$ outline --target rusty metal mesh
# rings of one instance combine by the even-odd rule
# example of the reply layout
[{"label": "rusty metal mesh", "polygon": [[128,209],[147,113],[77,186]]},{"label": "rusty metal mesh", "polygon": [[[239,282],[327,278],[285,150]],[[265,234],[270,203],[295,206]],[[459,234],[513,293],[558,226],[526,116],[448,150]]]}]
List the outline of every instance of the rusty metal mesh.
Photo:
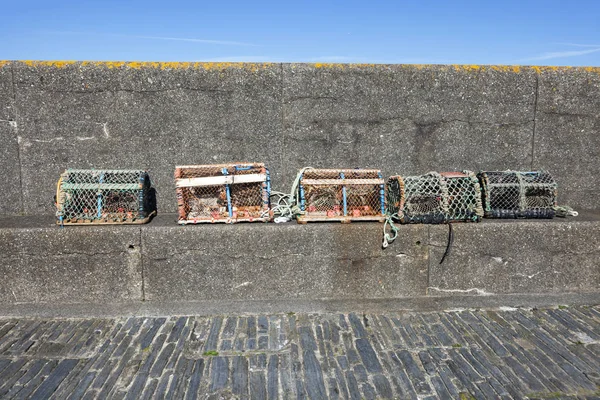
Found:
[{"label": "rusty metal mesh", "polygon": [[478,174],[482,188],[485,216],[489,218],[551,218],[555,216],[557,185],[552,176],[547,171],[533,171],[529,172],[511,171],[483,171]]},{"label": "rusty metal mesh", "polygon": [[384,221],[384,182],[380,170],[348,169],[305,169],[301,175],[298,195],[302,214],[296,218],[300,221],[337,220],[347,222],[354,220],[371,220]]},{"label": "rusty metal mesh", "polygon": [[58,222],[64,224],[105,223],[137,223],[146,222],[146,218],[155,210],[155,205],[149,195],[151,187],[149,177],[146,171],[138,170],[84,170],[68,169],[61,175],[57,185],[56,205]]},{"label": "rusty metal mesh", "polygon": [[233,164],[186,166],[177,167],[175,173],[177,192],[179,223],[184,224],[190,223],[219,222],[231,223],[244,221],[249,222],[270,220],[269,206],[270,186],[269,170],[262,163],[239,163]]},{"label": "rusty metal mesh", "polygon": [[483,215],[480,190],[480,186],[474,173],[469,171],[461,172],[445,172],[441,173],[433,172],[418,176],[409,176],[405,177],[395,176],[389,178],[387,184],[387,211],[389,215],[395,215],[402,223],[443,223],[457,221],[478,221]]}]

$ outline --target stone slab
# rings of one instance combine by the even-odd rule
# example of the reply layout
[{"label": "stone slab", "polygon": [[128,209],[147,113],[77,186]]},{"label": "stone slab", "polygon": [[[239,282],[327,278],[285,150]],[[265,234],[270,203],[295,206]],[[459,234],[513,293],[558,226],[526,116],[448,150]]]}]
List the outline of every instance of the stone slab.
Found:
[{"label": "stone slab", "polygon": [[600,203],[600,166],[598,162],[600,158],[600,71],[596,68],[546,69],[539,74],[539,91],[536,123],[534,168],[543,168],[552,172],[559,185],[559,202],[584,209],[597,209]]},{"label": "stone slab", "polygon": [[424,243],[427,236],[427,227],[413,226],[399,241],[398,251],[381,249],[381,223],[359,223],[347,225],[336,223],[300,225],[292,223],[278,225],[257,223],[253,224],[188,226],[183,227],[163,226],[158,223],[142,227],[145,287],[146,299],[150,301],[179,300],[242,299],[262,299],[377,298],[424,295],[427,275],[427,248],[414,243]]},{"label": "stone slab", "polygon": [[86,303],[140,301],[143,299],[142,288],[142,271],[139,227],[90,227],[78,228],[38,227],[26,228],[0,228],[0,303]]},{"label": "stone slab", "polygon": [[[597,399],[600,364],[597,333],[600,326],[600,306],[564,306],[538,309],[518,308],[499,310],[456,310],[421,313],[390,311],[383,313],[270,313],[266,315],[255,312],[228,314],[226,329],[222,329],[224,316],[170,316],[166,318],[148,318],[140,317],[63,319],[59,318],[0,318],[0,380],[0,395],[4,398],[65,398],[70,396],[86,398],[247,398],[274,399],[296,397],[315,399],[344,398],[386,399],[411,398],[443,399],[476,398],[547,399],[560,398]],[[256,320],[271,334],[256,337]]]},{"label": "stone slab", "polygon": [[448,242],[448,226],[431,226],[430,239],[429,295],[491,295],[517,293],[541,293],[600,292],[600,224],[596,221],[587,221],[575,218],[538,221],[486,221],[478,224],[453,224],[454,239],[449,254],[443,263],[439,265]]}]

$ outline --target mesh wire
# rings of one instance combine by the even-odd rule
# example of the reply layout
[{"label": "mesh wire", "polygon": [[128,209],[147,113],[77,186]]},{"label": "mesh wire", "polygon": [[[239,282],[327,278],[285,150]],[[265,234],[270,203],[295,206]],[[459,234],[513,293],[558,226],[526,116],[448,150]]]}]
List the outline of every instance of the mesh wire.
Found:
[{"label": "mesh wire", "polygon": [[523,172],[517,171],[483,171],[478,174],[481,183],[486,217],[493,218],[553,218],[555,214],[557,185],[552,176],[546,171]]},{"label": "mesh wire", "polygon": [[314,220],[337,220],[341,221],[362,220],[383,220],[383,198],[384,182],[380,170],[342,169],[306,169],[302,174],[299,187],[300,204],[303,214],[297,218],[299,222]]},{"label": "mesh wire", "polygon": [[155,207],[149,197],[150,186],[150,180],[146,171],[138,170],[82,170],[68,169],[61,175],[57,187],[57,195],[56,199],[58,220],[64,224],[99,223],[138,223],[148,217]]},{"label": "mesh wire", "polygon": [[469,171],[441,173],[432,172],[419,176],[409,176],[405,177],[395,176],[389,178],[387,184],[387,212],[391,215],[395,214],[402,223],[443,223],[457,221],[478,221],[483,215],[479,184],[474,173]]},{"label": "mesh wire", "polygon": [[[204,165],[177,167],[175,173],[177,191],[179,223],[225,222],[230,223],[244,221],[250,222],[270,220],[269,200],[270,182],[268,169],[261,163],[241,163],[239,164]],[[244,175],[253,182],[238,182],[243,179]],[[225,178],[229,179],[226,184]]]}]

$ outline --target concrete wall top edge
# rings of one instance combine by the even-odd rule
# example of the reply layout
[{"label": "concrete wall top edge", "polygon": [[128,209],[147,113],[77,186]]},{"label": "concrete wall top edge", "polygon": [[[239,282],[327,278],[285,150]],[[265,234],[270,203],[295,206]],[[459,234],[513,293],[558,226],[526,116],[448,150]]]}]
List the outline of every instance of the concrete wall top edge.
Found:
[{"label": "concrete wall top edge", "polygon": [[255,71],[265,69],[284,64],[312,67],[316,69],[344,69],[367,68],[390,68],[435,69],[471,72],[486,71],[510,72],[517,73],[531,71],[538,73],[564,71],[580,71],[600,74],[600,67],[592,66],[573,67],[569,66],[536,66],[502,65],[452,64],[385,64],[363,63],[298,63],[252,62],[161,62],[139,61],[84,61],[62,60],[0,60],[0,68],[12,64],[34,67],[49,67],[62,68],[71,66],[88,67],[142,69],[149,68],[165,70],[174,69],[195,69],[212,70],[235,69],[247,69]]}]

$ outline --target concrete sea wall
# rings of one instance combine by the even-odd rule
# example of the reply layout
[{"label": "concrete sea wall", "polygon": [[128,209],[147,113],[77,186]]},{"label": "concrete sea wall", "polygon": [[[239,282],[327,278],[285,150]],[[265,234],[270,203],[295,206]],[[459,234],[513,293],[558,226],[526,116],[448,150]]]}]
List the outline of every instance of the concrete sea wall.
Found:
[{"label": "concrete sea wall", "polygon": [[[369,306],[438,308],[453,306],[547,304],[555,302],[600,303],[600,68],[513,67],[503,66],[197,63],[56,62],[0,61],[0,314],[39,313],[45,306],[68,316],[66,305],[81,307],[78,312],[88,313],[87,303],[115,313],[196,313],[229,309],[257,312],[258,301],[269,311]],[[382,227],[381,223],[263,224],[176,226],[174,165],[234,162],[239,161],[265,162],[270,168],[274,189],[287,191],[300,167],[380,167],[384,174],[420,174],[431,170],[484,169],[550,170],[559,184],[559,202],[585,211],[578,218],[516,221],[486,220],[478,224],[456,224],[450,255],[440,264],[448,239],[448,226],[413,225],[400,227],[399,239],[386,250],[381,249]],[[157,192],[159,216],[146,226],[55,227],[53,197],[59,173],[70,168],[149,168]]]}]

